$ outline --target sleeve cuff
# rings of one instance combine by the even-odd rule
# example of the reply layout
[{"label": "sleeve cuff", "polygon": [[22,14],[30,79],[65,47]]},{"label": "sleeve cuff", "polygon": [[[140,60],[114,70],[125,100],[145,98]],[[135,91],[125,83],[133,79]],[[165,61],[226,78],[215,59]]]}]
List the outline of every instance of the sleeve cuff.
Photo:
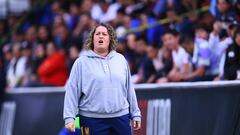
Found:
[{"label": "sleeve cuff", "polygon": [[74,123],[74,118],[66,118],[65,121],[65,125],[72,122]]},{"label": "sleeve cuff", "polygon": [[141,121],[141,117],[133,117],[133,120],[136,121]]}]

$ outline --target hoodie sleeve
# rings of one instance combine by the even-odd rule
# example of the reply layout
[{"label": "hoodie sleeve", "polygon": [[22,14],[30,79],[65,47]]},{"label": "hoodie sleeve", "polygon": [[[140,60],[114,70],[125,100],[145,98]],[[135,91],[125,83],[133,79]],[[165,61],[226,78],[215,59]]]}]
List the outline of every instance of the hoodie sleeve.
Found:
[{"label": "hoodie sleeve", "polygon": [[138,105],[135,91],[131,78],[130,68],[129,67],[127,61],[126,63],[127,67],[127,71],[126,86],[128,93],[127,98],[129,103],[130,109],[130,114],[132,119],[137,121],[141,121],[141,113],[139,108]]},{"label": "hoodie sleeve", "polygon": [[65,85],[65,91],[66,89],[64,102],[63,119],[65,120],[65,124],[67,124],[71,122],[74,122],[75,117],[78,111],[79,97],[80,99],[81,93],[81,63],[79,62],[79,58],[78,60],[76,60],[72,67],[69,78],[66,84]]}]

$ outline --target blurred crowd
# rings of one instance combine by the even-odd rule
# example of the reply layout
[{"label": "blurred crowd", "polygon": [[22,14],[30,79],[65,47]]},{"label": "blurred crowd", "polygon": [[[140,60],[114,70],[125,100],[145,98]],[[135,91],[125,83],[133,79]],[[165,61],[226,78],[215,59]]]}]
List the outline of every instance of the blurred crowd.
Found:
[{"label": "blurred crowd", "polygon": [[[111,24],[116,30],[118,41],[117,51],[123,54],[129,63],[132,75],[132,81],[135,83],[159,83],[189,81],[187,82],[197,81],[230,80],[240,79],[240,31],[239,27],[240,13],[240,0],[78,0],[74,1],[64,0],[58,0],[54,1],[49,1],[32,9],[27,17],[23,20],[18,28],[10,33],[8,32],[16,26],[20,17],[12,15],[9,15],[7,19],[0,20],[0,37],[6,37],[6,41],[0,45],[1,51],[1,57],[0,66],[6,75],[7,87],[63,86],[67,80],[69,72],[74,61],[78,58],[80,53],[84,50],[83,45],[91,29],[97,24],[102,22]],[[159,20],[167,18],[167,21],[163,22],[159,23]],[[209,10],[200,10],[204,7],[209,7]]]}]

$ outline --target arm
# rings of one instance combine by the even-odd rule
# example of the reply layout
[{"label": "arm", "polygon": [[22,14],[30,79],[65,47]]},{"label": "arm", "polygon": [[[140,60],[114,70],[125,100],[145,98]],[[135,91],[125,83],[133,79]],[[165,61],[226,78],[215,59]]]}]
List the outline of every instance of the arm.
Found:
[{"label": "arm", "polygon": [[46,60],[42,63],[38,69],[38,74],[42,76],[47,76],[55,73],[55,71],[64,66],[66,65],[64,64],[66,64],[64,59],[65,59],[64,55],[63,53],[59,53],[56,55],[55,53],[55,56],[51,56],[51,57],[50,61],[47,57],[47,62]]},{"label": "arm", "polygon": [[81,66],[79,62],[79,58],[78,60],[76,60],[72,67],[70,75],[68,80],[65,86],[65,91],[66,89],[64,103],[63,117],[65,121],[65,124],[72,123],[74,123],[74,119],[77,113],[78,109],[79,99],[81,95]]},{"label": "arm", "polygon": [[141,121],[141,115],[140,110],[138,106],[136,95],[135,90],[133,84],[131,80],[131,76],[128,64],[126,63],[127,64],[127,68],[126,83],[127,95],[127,99],[129,103],[130,109],[131,118],[136,121]]},{"label": "arm", "polygon": [[203,66],[198,67],[194,72],[193,72],[185,77],[184,80],[190,80],[196,77],[200,77],[204,76],[205,72],[206,72],[206,68]]}]

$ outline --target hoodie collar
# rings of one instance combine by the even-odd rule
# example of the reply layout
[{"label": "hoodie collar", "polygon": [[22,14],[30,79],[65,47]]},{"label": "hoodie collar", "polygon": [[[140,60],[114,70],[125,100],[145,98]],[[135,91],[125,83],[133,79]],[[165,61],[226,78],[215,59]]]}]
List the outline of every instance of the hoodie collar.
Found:
[{"label": "hoodie collar", "polygon": [[86,51],[81,55],[85,56],[95,58],[93,57],[105,59],[108,58],[108,59],[113,57],[116,53],[116,51],[114,50],[110,51],[106,57],[101,56],[96,53],[92,50],[88,50]]}]

